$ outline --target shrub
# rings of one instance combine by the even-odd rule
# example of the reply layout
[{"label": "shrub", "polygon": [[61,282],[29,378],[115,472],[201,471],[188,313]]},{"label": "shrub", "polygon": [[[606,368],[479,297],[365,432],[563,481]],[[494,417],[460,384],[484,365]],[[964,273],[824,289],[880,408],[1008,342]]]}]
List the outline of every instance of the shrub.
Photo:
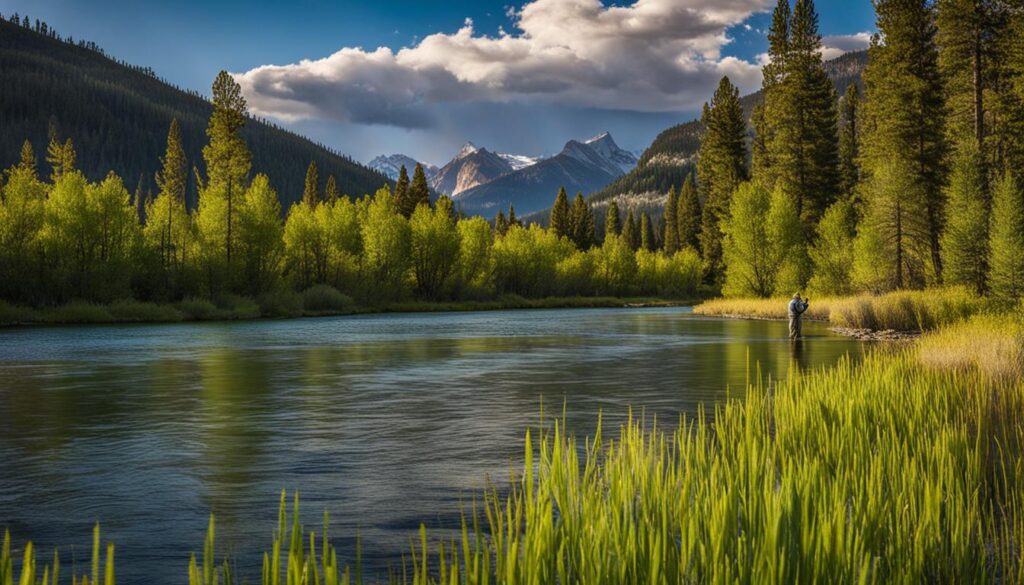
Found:
[{"label": "shrub", "polygon": [[80,301],[73,301],[67,304],[51,309],[45,312],[44,320],[53,323],[103,323],[112,322],[114,319],[108,308],[102,305]]},{"label": "shrub", "polygon": [[220,318],[220,311],[210,300],[191,297],[180,301],[177,305],[178,310],[185,314],[189,319],[203,320]]},{"label": "shrub", "polygon": [[31,323],[38,322],[41,318],[38,312],[30,308],[14,305],[4,301],[0,301],[0,325],[7,325]]},{"label": "shrub", "polygon": [[137,301],[133,299],[125,299],[117,301],[110,305],[109,310],[114,319],[118,321],[153,322],[171,322],[180,321],[184,318],[183,314],[172,306]]},{"label": "shrub", "polygon": [[285,289],[261,294],[257,299],[259,313],[264,316],[279,318],[301,316],[303,309],[303,300],[300,295],[289,289]]},{"label": "shrub", "polygon": [[333,287],[325,285],[316,285],[305,290],[302,294],[302,306],[305,312],[310,313],[329,313],[349,311],[353,308],[354,302],[352,298],[343,294]]}]

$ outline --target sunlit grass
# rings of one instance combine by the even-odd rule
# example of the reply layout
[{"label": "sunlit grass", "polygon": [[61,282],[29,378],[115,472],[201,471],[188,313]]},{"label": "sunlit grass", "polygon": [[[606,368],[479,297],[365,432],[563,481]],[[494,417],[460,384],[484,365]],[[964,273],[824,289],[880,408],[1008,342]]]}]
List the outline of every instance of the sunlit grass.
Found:
[{"label": "sunlit grass", "polygon": [[[803,317],[818,320],[826,320],[835,326],[861,329],[911,331],[921,332],[943,325],[953,323],[985,310],[987,306],[987,300],[964,289],[955,287],[917,291],[899,291],[878,295],[861,295],[852,297],[811,299],[810,307]],[[715,299],[696,306],[694,312],[701,315],[758,318],[785,319],[788,315],[788,298],[771,299]]]},{"label": "sunlit grass", "polygon": [[921,338],[919,344],[920,358],[923,363],[934,368],[967,371],[975,370],[987,376],[999,379],[1021,379],[1024,375],[1024,314],[1018,313],[979,315],[966,321],[943,327]]}]

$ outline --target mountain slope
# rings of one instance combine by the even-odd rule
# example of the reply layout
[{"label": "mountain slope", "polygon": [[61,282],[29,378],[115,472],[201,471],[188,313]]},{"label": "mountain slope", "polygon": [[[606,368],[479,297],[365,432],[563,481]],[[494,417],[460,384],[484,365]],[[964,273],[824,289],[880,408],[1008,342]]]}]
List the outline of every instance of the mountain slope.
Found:
[{"label": "mountain slope", "polygon": [[513,172],[513,167],[505,158],[484,148],[479,148],[468,142],[460,151],[455,158],[440,169],[431,180],[431,186],[438,192],[453,196],[457,196],[469,189],[488,183],[501,176]]},{"label": "mountain slope", "polygon": [[[96,51],[61,41],[0,19],[0,134],[0,167],[17,162],[23,140],[30,139],[42,165],[50,124],[55,125],[60,137],[71,137],[77,150],[78,166],[92,179],[102,178],[111,169],[121,176],[131,191],[141,182],[144,189],[155,189],[153,177],[160,164],[171,119],[178,118],[189,164],[202,168],[201,147],[206,143],[205,128],[213,107],[200,95],[180,90],[160,80],[147,70],[117,62]],[[340,191],[355,196],[372,192],[389,181],[386,177],[299,135],[251,118],[242,132],[253,155],[252,172],[267,173],[285,206],[301,197],[306,169],[311,160],[317,163],[321,183],[334,174]],[[189,201],[195,203],[194,185],[189,186]]]},{"label": "mountain slope", "polygon": [[615,165],[622,173],[626,173],[636,166],[637,162],[637,158],[630,152],[620,148],[616,143],[609,132],[604,132],[584,142],[605,160]]},{"label": "mountain slope", "polygon": [[518,213],[526,214],[543,209],[550,205],[561,186],[571,193],[581,192],[585,194],[598,190],[621,174],[622,170],[610,163],[591,147],[572,139],[559,154],[461,193],[456,199],[456,204],[464,213],[482,215],[488,217],[495,215],[500,210],[507,210],[510,205],[514,205]]}]

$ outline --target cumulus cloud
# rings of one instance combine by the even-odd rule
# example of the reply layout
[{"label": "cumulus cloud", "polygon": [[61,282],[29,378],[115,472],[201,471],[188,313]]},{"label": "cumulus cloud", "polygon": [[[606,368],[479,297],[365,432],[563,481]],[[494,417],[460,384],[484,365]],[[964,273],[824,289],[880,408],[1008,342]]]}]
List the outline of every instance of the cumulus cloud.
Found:
[{"label": "cumulus cloud", "polygon": [[722,47],[729,42],[726,30],[745,21],[751,14],[768,9],[771,0],[637,0],[629,6],[605,6],[601,0],[530,0],[521,9],[507,8],[516,30],[511,33],[501,30],[497,36],[478,35],[470,18],[456,32],[434,34],[403,50],[343,48],[328,57],[284,65],[265,65],[236,75],[254,113],[290,120],[317,118],[364,124],[381,124],[407,128],[425,128],[434,124],[431,105],[450,103],[533,103],[648,112],[663,112],[698,109],[722,75],[728,75],[743,91],[752,90],[761,82],[760,63],[720,55]]},{"label": "cumulus cloud", "polygon": [[860,32],[855,34],[845,35],[831,35],[822,37],[822,57],[826,60],[833,59],[849,52],[868,48],[871,38],[871,34],[867,32]]}]

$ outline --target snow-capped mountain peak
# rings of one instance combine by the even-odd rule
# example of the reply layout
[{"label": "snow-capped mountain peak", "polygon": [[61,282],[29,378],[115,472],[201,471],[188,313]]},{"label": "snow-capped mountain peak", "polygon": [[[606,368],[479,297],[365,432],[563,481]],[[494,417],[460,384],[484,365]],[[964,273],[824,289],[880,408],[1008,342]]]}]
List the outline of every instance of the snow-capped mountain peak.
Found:
[{"label": "snow-capped mountain peak", "polygon": [[603,132],[586,141],[585,144],[589,146],[603,158],[620,168],[624,174],[636,166],[638,158],[632,153],[621,148],[617,145],[609,132]]},{"label": "snow-capped mountain peak", "polygon": [[468,143],[464,144],[454,159],[460,159],[470,155],[478,151],[480,149],[471,142],[466,142]]},{"label": "snow-capped mountain peak", "polygon": [[531,157],[532,156],[503,153],[498,153],[497,155],[507,162],[515,170],[519,170],[531,166],[544,159],[545,157],[541,156]]},{"label": "snow-capped mountain peak", "polygon": [[[408,175],[411,177],[418,161],[404,154],[379,155],[368,163],[368,167],[381,173],[395,181],[399,176],[401,167],[405,165]],[[422,164],[426,176],[429,180],[439,170],[436,166],[428,164]]]}]

